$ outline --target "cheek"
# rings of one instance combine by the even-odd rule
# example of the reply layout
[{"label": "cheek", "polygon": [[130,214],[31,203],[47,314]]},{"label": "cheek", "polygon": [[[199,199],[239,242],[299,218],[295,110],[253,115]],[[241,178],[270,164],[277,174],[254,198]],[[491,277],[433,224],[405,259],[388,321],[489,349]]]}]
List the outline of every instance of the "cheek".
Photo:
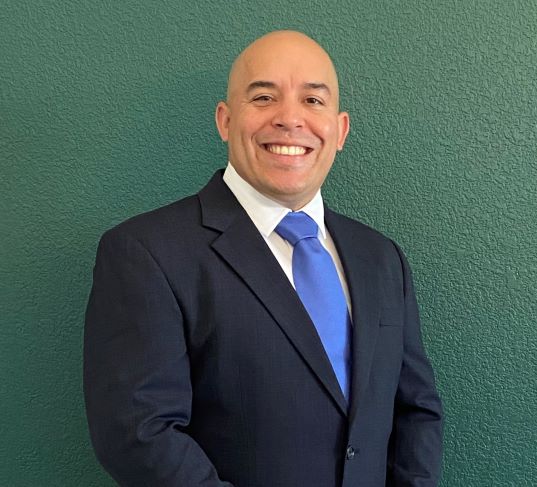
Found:
[{"label": "cheek", "polygon": [[325,141],[325,144],[332,144],[336,145],[338,140],[339,132],[338,127],[338,123],[337,119],[329,118],[331,119],[327,119],[319,120],[315,128],[317,135]]},{"label": "cheek", "polygon": [[250,121],[249,122],[243,121],[238,128],[239,136],[242,143],[247,149],[254,145],[255,145],[255,135],[257,131],[257,128],[254,122]]}]

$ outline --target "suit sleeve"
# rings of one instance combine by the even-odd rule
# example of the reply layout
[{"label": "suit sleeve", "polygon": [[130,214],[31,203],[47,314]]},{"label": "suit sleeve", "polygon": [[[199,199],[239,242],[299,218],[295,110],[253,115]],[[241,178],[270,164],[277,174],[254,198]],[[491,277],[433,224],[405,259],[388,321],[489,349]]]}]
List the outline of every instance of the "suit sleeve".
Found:
[{"label": "suit sleeve", "polygon": [[86,314],[84,349],[84,389],[90,434],[97,458],[120,486],[197,487],[233,487],[230,483],[220,480],[211,462],[199,445],[187,432],[191,414],[192,391],[188,353],[185,340],[181,310],[164,273],[149,252],[139,241],[115,229],[104,235],[99,245],[94,272],[94,279]]},{"label": "suit sleeve", "polygon": [[404,345],[403,361],[395,400],[393,426],[389,449],[387,487],[435,487],[439,484],[442,454],[442,411],[441,402],[436,390],[433,372],[422,345],[418,309],[413,286],[410,268],[401,250],[396,246],[402,265],[404,289],[405,316],[403,337]]}]

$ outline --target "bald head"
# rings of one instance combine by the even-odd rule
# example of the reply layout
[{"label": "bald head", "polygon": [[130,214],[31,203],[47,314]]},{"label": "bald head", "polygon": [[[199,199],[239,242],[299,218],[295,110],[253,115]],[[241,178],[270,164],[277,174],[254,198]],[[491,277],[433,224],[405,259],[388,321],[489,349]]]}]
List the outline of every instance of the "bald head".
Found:
[{"label": "bald head", "polygon": [[228,78],[227,97],[228,103],[241,87],[241,82],[254,71],[259,72],[264,63],[267,72],[273,72],[272,66],[277,71],[283,64],[294,65],[299,69],[307,67],[300,65],[311,64],[316,64],[323,74],[323,78],[329,82],[329,87],[337,103],[339,103],[339,91],[337,75],[331,59],[325,50],[315,41],[302,32],[283,30],[271,32],[254,41],[241,52],[232,65]]}]

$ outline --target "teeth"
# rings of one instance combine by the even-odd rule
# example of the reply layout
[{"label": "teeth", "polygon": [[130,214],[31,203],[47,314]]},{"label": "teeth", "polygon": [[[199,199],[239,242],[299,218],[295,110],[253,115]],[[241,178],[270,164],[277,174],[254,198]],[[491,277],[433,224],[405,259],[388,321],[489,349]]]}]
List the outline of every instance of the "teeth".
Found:
[{"label": "teeth", "polygon": [[266,147],[269,152],[279,155],[289,155],[291,156],[302,155],[306,153],[306,148],[301,146],[289,146],[281,145],[267,144]]}]

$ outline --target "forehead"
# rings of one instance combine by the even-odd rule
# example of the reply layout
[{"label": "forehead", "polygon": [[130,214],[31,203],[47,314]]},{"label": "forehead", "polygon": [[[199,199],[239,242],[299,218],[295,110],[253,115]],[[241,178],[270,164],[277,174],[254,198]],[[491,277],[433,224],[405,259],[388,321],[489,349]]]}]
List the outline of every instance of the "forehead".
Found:
[{"label": "forehead", "polygon": [[250,46],[239,58],[230,78],[230,88],[246,90],[251,83],[259,80],[272,82],[277,86],[295,85],[300,86],[305,86],[309,84],[324,84],[332,91],[337,93],[337,77],[332,62],[324,50],[312,42],[286,42],[281,40],[277,42],[266,42]]}]

